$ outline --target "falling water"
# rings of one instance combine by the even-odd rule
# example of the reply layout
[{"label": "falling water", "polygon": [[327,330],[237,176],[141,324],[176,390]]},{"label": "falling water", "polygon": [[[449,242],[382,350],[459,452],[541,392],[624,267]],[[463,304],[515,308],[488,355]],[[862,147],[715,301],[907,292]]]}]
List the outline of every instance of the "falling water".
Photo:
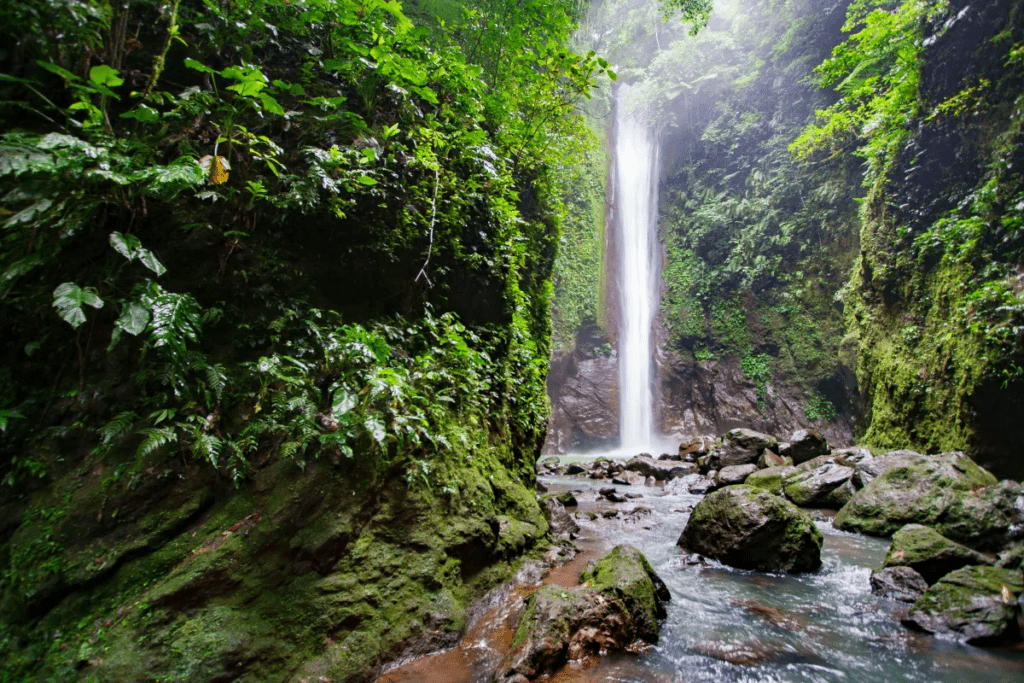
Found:
[{"label": "falling water", "polygon": [[635,452],[651,447],[654,440],[653,413],[651,329],[657,293],[654,262],[654,236],[657,201],[656,171],[658,160],[654,136],[639,116],[631,114],[630,87],[624,84],[619,87],[615,153],[619,240],[621,313],[622,317],[619,341],[620,426],[620,448]]}]

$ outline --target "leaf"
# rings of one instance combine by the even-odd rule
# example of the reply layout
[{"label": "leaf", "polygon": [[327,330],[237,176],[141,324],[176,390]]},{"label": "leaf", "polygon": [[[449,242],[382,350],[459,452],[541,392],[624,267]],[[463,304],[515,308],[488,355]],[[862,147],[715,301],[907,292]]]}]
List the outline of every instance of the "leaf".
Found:
[{"label": "leaf", "polygon": [[165,291],[156,283],[150,283],[148,291],[143,294],[142,303],[149,306],[151,313],[149,341],[155,348],[165,348],[174,363],[180,365],[185,362],[187,353],[186,342],[198,342],[201,326],[201,308],[196,300],[189,294],[178,294]]},{"label": "leaf", "polygon": [[204,73],[219,75],[219,72],[197,61],[187,57],[184,61],[184,65],[188,68]]},{"label": "leaf", "polygon": [[82,305],[88,305],[97,309],[102,308],[104,302],[98,295],[95,289],[91,287],[83,289],[76,284],[68,282],[60,285],[53,291],[53,305],[64,320],[76,328],[86,321]]},{"label": "leaf", "polygon": [[38,65],[46,70],[58,75],[68,81],[81,81],[81,78],[57,65],[40,60],[36,60],[37,65]]},{"label": "leaf", "polygon": [[206,155],[200,159],[199,163],[202,168],[206,170],[209,175],[209,182],[213,184],[221,184],[227,181],[229,176],[230,164],[226,158],[218,155]]},{"label": "leaf", "polygon": [[376,180],[371,177],[367,175],[361,175],[356,180],[361,184],[367,186],[374,186],[378,184]]},{"label": "leaf", "polygon": [[144,330],[150,319],[150,313],[143,305],[138,302],[133,301],[126,305],[116,323],[119,328],[132,335],[137,336]]},{"label": "leaf", "polygon": [[155,273],[158,277],[162,275],[166,272],[166,268],[155,256],[149,249],[139,248],[136,253],[137,258],[149,269]]},{"label": "leaf", "polygon": [[130,111],[122,113],[119,117],[126,119],[133,119],[143,123],[153,123],[160,120],[160,113],[154,109],[144,104],[140,103],[136,108]]},{"label": "leaf", "polygon": [[135,257],[135,251],[141,248],[141,242],[133,235],[125,235],[115,231],[109,235],[109,241],[112,247],[127,260],[132,261]]},{"label": "leaf", "polygon": [[285,111],[275,98],[265,93],[259,93],[259,98],[263,104],[265,109],[273,114],[284,115]]},{"label": "leaf", "polygon": [[124,83],[123,79],[119,77],[119,72],[108,65],[101,64],[91,68],[89,74],[89,80],[94,84],[111,88],[120,86]]},{"label": "leaf", "polygon": [[378,417],[372,415],[367,417],[363,425],[373,438],[378,444],[382,444],[386,436],[386,433],[384,425]]},{"label": "leaf", "polygon": [[128,434],[138,417],[134,412],[126,411],[118,414],[109,422],[105,425],[99,428],[98,432],[103,439],[103,443],[109,443]]}]

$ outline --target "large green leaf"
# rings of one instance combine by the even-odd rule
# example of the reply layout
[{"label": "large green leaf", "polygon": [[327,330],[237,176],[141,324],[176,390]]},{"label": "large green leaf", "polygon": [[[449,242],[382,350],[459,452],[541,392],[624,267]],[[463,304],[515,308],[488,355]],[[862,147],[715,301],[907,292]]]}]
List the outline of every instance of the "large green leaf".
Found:
[{"label": "large green leaf", "polygon": [[60,285],[53,291],[53,305],[64,320],[76,328],[87,320],[82,305],[88,305],[97,309],[102,308],[104,303],[94,288],[88,287],[83,289],[74,283],[67,282]]},{"label": "large green leaf", "polygon": [[116,323],[119,328],[135,336],[139,335],[145,328],[150,319],[150,312],[142,304],[133,301],[126,305]]}]

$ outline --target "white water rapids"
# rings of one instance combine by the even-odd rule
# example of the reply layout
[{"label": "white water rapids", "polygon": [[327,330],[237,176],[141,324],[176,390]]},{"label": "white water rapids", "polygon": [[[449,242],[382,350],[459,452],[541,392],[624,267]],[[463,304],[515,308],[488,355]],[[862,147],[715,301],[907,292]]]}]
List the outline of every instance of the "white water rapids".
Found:
[{"label": "white water rapids", "polygon": [[653,317],[657,307],[658,288],[656,283],[655,246],[658,152],[654,136],[644,122],[630,114],[630,87],[624,84],[619,87],[615,132],[616,207],[619,224],[619,285],[622,318],[618,345],[620,402],[620,450],[635,453],[653,448],[655,439],[653,412],[653,370],[651,336]]}]

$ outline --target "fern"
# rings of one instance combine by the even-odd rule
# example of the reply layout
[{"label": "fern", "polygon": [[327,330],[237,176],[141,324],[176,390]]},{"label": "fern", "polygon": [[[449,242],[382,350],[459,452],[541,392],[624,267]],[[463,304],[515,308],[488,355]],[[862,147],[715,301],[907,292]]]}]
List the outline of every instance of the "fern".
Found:
[{"label": "fern", "polygon": [[178,435],[173,427],[166,427],[164,428],[152,428],[139,430],[139,433],[145,435],[146,437],[139,447],[136,454],[137,458],[144,458],[160,448],[167,445],[178,441]]},{"label": "fern", "polygon": [[223,448],[223,441],[214,435],[203,432],[201,427],[194,432],[194,440],[192,446],[192,454],[198,458],[205,457],[215,469],[216,468]]},{"label": "fern", "polygon": [[186,365],[187,355],[186,342],[198,342],[202,323],[202,309],[192,295],[167,292],[156,283],[150,283],[149,288],[144,292],[142,300],[150,308],[151,314],[149,342],[155,347],[165,349],[173,363],[180,367]]},{"label": "fern", "polygon": [[108,444],[115,440],[123,437],[130,433],[134,424],[138,421],[138,417],[133,411],[124,411],[115,416],[110,422],[99,428],[98,431],[103,440],[103,444]]}]

